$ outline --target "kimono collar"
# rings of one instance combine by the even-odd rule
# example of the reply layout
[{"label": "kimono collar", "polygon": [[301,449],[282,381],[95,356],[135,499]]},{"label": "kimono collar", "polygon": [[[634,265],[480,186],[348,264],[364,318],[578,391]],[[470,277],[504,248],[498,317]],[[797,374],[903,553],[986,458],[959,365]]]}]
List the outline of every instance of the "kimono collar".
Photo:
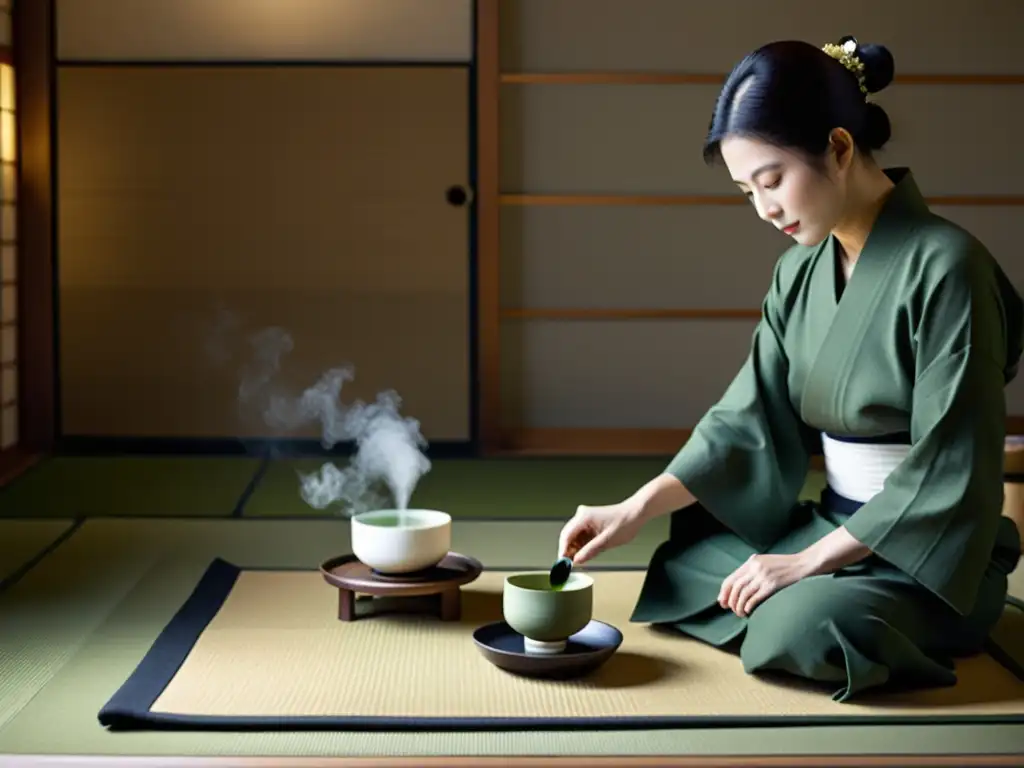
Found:
[{"label": "kimono collar", "polygon": [[823,252],[830,255],[828,273],[831,280],[831,293],[837,305],[843,298],[845,306],[870,300],[875,288],[886,281],[907,241],[922,220],[931,213],[909,167],[893,167],[883,171],[894,184],[883,203],[857,260],[857,266],[848,280],[842,280],[839,255],[841,246],[833,233],[826,241],[827,249]]},{"label": "kimono collar", "polygon": [[[867,263],[880,261],[888,266],[896,260],[892,257],[897,254],[921,220],[930,214],[930,210],[909,168],[897,167],[884,169],[884,173],[892,180],[895,185],[886,198],[869,233],[859,258],[855,273],[868,271]],[[833,253],[838,252],[839,242],[831,235]],[[857,282],[854,277],[850,282]]]},{"label": "kimono collar", "polygon": [[913,217],[929,214],[929,207],[918,186],[911,170],[905,167],[895,167],[882,170],[895,185],[889,194],[881,210],[876,222],[876,226],[888,224],[895,221],[902,222],[908,217]]}]

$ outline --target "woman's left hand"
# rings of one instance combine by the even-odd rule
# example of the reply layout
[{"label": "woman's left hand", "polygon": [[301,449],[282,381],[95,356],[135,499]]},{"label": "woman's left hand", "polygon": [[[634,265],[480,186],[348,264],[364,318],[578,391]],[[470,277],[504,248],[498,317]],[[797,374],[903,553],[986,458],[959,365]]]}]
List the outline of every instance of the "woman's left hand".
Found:
[{"label": "woman's left hand", "polygon": [[797,555],[755,554],[723,581],[718,600],[721,607],[731,610],[740,617],[747,617],[757,605],[776,592],[807,576],[802,558]]}]

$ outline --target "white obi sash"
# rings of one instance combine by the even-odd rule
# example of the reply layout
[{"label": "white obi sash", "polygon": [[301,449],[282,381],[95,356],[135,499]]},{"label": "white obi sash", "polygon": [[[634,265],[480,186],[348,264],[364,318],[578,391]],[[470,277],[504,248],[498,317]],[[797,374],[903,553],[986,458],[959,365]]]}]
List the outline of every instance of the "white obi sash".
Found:
[{"label": "white obi sash", "polygon": [[882,490],[885,480],[907,456],[911,448],[909,435],[894,435],[873,439],[851,438],[839,438],[823,433],[822,438],[828,487],[837,495],[864,504]]}]

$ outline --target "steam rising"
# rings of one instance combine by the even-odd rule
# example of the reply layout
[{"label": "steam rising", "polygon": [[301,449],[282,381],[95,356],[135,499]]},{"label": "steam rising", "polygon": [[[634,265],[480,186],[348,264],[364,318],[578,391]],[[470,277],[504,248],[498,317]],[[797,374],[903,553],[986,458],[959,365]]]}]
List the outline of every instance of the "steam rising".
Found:
[{"label": "steam rising", "polygon": [[239,405],[243,408],[262,408],[263,421],[273,429],[288,433],[318,422],[323,448],[330,449],[342,442],[353,441],[357,449],[344,470],[328,460],[316,473],[298,473],[300,496],[307,504],[316,509],[325,509],[337,503],[348,515],[388,505],[388,495],[394,508],[406,509],[419,479],[431,469],[431,463],[424,453],[427,443],[421,432],[418,420],[401,415],[402,398],[393,390],[380,391],[375,401],[368,403],[358,400],[346,405],[342,399],[342,389],[355,378],[354,366],[345,364],[327,371],[297,398],[290,398],[274,391],[273,379],[282,370],[282,359],[295,348],[292,337],[282,328],[271,326],[248,337],[250,361],[242,368],[238,394]]}]

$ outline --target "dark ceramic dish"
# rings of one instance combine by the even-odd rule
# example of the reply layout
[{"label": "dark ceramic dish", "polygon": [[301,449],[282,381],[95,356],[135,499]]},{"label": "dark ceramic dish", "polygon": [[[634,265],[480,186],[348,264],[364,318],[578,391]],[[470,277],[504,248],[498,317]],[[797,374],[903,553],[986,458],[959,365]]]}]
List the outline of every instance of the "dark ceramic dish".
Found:
[{"label": "dark ceramic dish", "polygon": [[569,638],[566,649],[560,653],[548,655],[525,653],[523,637],[502,621],[481,626],[472,633],[474,642],[485,658],[496,666],[508,672],[529,677],[553,679],[569,679],[583,676],[596,670],[616,652],[623,640],[622,634],[616,627],[593,619],[584,629]]}]

